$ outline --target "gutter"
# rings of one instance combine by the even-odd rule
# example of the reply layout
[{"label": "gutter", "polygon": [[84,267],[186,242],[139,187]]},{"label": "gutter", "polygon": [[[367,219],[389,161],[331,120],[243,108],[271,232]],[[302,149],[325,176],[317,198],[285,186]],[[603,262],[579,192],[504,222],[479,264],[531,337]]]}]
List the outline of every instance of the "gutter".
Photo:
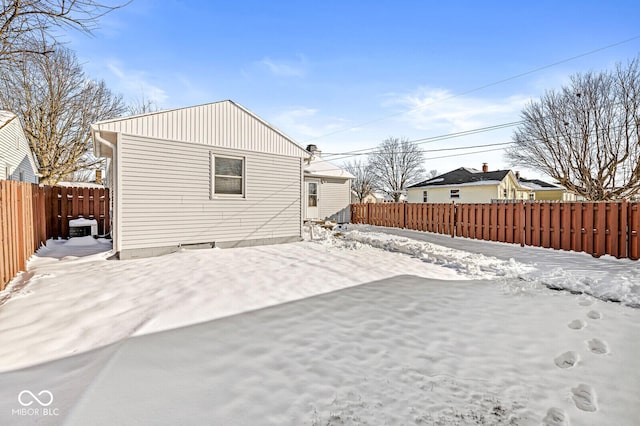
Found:
[{"label": "gutter", "polygon": [[99,155],[96,149],[97,143],[102,144],[108,147],[112,150],[111,160],[115,176],[111,176],[113,187],[111,190],[111,197],[113,204],[113,208],[110,213],[111,223],[111,227],[110,231],[113,242],[113,249],[115,253],[120,252],[119,226],[120,215],[119,208],[120,204],[118,198],[119,181],[118,176],[119,167],[117,159],[117,151],[116,144],[110,142],[101,136],[101,132],[93,123],[90,127],[94,145],[94,155],[103,157],[101,148]]}]

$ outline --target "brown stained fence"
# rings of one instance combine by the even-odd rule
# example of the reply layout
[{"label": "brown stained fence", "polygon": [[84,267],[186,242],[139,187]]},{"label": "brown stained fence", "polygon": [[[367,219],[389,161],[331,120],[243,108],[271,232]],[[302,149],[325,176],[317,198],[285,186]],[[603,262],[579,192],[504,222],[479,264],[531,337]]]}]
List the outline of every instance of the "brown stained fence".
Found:
[{"label": "brown stained fence", "polygon": [[352,223],[356,223],[403,228],[476,239],[583,252],[588,253],[596,257],[607,254],[620,258],[640,259],[640,203],[622,201],[618,202],[530,202],[471,204],[424,204],[404,203],[352,204]]},{"label": "brown stained fence", "polygon": [[0,180],[0,291],[20,271],[26,269],[26,261],[48,238],[68,237],[68,221],[82,216],[91,219],[95,218],[98,222],[98,233],[107,234],[110,226],[109,211],[109,191],[103,188],[74,188],[41,186],[34,184],[20,182]]},{"label": "brown stained fence", "polygon": [[54,238],[58,237],[65,238],[69,236],[68,224],[70,219],[74,219],[81,216],[85,218],[96,219],[98,223],[98,234],[107,234],[110,228],[109,205],[109,193],[108,189],[102,188],[82,188],[70,187],[51,186],[42,188],[45,190],[47,207],[47,238]]}]

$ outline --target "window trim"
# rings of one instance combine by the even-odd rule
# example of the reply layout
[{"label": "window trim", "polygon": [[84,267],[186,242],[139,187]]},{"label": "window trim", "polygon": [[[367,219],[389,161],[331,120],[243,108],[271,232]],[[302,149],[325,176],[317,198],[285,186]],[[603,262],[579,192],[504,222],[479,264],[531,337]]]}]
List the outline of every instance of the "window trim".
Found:
[{"label": "window trim", "polygon": [[[246,199],[246,156],[219,154],[212,152],[210,154],[210,199]],[[216,157],[237,160],[242,160],[242,175],[240,176],[241,182],[241,194],[217,194],[215,191],[215,180],[216,176],[215,171],[215,163]],[[236,176],[217,175],[222,177],[234,177]]]}]

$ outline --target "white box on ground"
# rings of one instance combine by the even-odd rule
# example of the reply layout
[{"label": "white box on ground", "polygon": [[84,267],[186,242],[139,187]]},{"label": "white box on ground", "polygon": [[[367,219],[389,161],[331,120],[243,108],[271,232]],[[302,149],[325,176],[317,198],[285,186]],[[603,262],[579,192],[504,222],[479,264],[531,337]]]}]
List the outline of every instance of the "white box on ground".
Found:
[{"label": "white box on ground", "polygon": [[[69,220],[69,231],[70,237],[81,236],[85,236],[89,235],[94,236],[98,234],[98,223],[96,219],[87,219],[81,216],[78,218]],[[85,228],[91,228],[89,230]],[[86,232],[89,231],[90,233]]]}]

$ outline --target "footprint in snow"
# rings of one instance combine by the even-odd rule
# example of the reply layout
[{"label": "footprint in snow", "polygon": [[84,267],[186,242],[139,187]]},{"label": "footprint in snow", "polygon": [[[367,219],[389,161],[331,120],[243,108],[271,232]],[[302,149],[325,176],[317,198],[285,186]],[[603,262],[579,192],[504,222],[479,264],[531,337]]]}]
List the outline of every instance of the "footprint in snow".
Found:
[{"label": "footprint in snow", "polygon": [[587,313],[587,316],[592,319],[600,319],[602,318],[602,314],[600,312],[592,310]]},{"label": "footprint in snow", "polygon": [[555,364],[560,368],[565,369],[575,366],[580,359],[579,354],[573,351],[569,351],[557,356],[554,360]]},{"label": "footprint in snow", "polygon": [[576,319],[568,323],[568,327],[575,330],[579,330],[584,328],[585,326],[586,328],[587,323],[584,321]]},{"label": "footprint in snow", "polygon": [[563,410],[559,408],[553,407],[548,410],[546,415],[543,420],[543,426],[569,426],[570,424],[569,417],[567,413]]},{"label": "footprint in snow", "polygon": [[595,338],[586,342],[589,349],[592,353],[599,354],[605,354],[609,353],[609,348],[607,343],[606,342],[596,338]]},{"label": "footprint in snow", "polygon": [[586,297],[580,297],[578,303],[581,306],[591,306],[594,302],[592,298]]},{"label": "footprint in snow", "polygon": [[591,386],[584,384],[579,384],[576,388],[572,388],[572,397],[577,408],[584,411],[594,412],[597,411],[597,397],[595,391]]}]

